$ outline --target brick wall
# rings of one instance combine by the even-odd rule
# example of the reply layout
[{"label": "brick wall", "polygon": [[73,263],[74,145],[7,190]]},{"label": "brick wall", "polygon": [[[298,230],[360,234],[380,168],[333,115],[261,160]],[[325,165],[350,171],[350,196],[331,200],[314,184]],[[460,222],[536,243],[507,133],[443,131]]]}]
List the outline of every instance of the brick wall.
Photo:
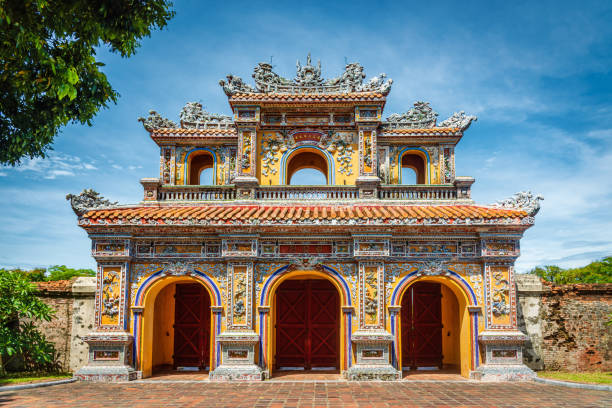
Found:
[{"label": "brick wall", "polygon": [[75,371],[87,362],[88,345],[81,340],[81,336],[92,330],[93,326],[93,319],[95,284],[95,278],[77,278],[70,281],[36,282],[39,292],[38,297],[55,310],[54,318],[48,322],[41,322],[37,325],[48,340],[54,343],[59,355],[59,361],[64,371]]},{"label": "brick wall", "polygon": [[612,371],[612,326],[606,326],[612,307],[612,284],[592,284],[554,285],[541,281],[533,275],[518,275],[517,286],[519,302],[519,319],[520,329],[529,335],[530,339],[525,348],[524,359],[526,364],[534,369],[581,371]]}]

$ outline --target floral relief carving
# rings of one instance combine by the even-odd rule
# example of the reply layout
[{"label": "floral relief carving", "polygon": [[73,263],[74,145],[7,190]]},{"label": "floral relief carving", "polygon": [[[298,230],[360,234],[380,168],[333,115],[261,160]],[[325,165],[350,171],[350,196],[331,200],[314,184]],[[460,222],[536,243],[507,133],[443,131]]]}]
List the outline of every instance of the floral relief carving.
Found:
[{"label": "floral relief carving", "polygon": [[120,271],[112,269],[105,269],[102,282],[103,286],[102,295],[102,315],[109,317],[111,321],[115,321],[115,319],[119,313],[120,293],[119,287],[120,283]]}]

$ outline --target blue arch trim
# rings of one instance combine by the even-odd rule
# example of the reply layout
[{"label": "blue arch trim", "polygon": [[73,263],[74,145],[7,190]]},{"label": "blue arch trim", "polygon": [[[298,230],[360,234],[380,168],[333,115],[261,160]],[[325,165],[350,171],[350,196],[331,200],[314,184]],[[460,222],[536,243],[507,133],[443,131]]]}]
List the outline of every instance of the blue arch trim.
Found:
[{"label": "blue arch trim", "polygon": [[286,180],[287,175],[286,168],[287,160],[292,154],[301,149],[313,149],[317,150],[323,154],[327,161],[328,167],[328,176],[327,185],[335,185],[335,167],[333,157],[328,151],[322,149],[315,145],[302,145],[290,150],[286,151],[281,158],[280,165],[280,183],[287,185],[289,180]]},{"label": "blue arch trim", "polygon": [[[154,273],[147,278],[140,286],[136,293],[135,300],[135,304],[140,306],[142,301],[141,296],[144,295],[144,291],[147,287],[150,282],[161,275],[165,269],[161,269]],[[217,286],[211,278],[204,273],[194,269],[190,272],[202,278],[208,283],[213,290],[215,295],[215,300],[216,306],[221,306],[221,295],[219,290]]]},{"label": "blue arch trim", "polygon": [[[396,304],[396,299],[399,294],[398,292],[405,282],[412,277],[418,274],[419,270],[416,270],[405,276],[396,286],[391,297],[391,303],[392,305]],[[456,278],[465,285],[468,290],[471,297],[472,304],[477,304],[476,296],[473,290],[466,280],[461,277],[460,275],[453,271],[447,269],[447,273],[448,273]]]},{"label": "blue arch trim", "polygon": [[401,184],[401,174],[402,172],[401,159],[404,153],[408,151],[419,151],[425,154],[426,158],[425,169],[426,173],[426,177],[428,184],[431,184],[431,180],[430,167],[431,160],[429,155],[427,151],[421,148],[417,147],[406,147],[398,153],[397,161],[398,165],[398,176],[399,184]]},{"label": "blue arch trim", "polygon": [[188,151],[185,157],[183,165],[184,169],[184,184],[187,184],[188,172],[190,168],[189,161],[189,157],[193,152],[200,151],[205,151],[211,154],[213,158],[213,168],[212,185],[217,185],[217,159],[215,151],[209,148],[195,148]]},{"label": "blue arch trim", "polygon": [[[286,271],[290,265],[286,265],[276,270],[266,281],[261,291],[260,300],[260,306],[264,306],[264,299],[267,292],[269,284],[274,281],[274,278],[280,274]],[[351,292],[346,281],[342,276],[342,275],[332,268],[327,266],[323,265],[324,270],[328,271],[338,278],[338,279],[342,284],[344,288],[348,302],[348,306],[352,306]]]}]

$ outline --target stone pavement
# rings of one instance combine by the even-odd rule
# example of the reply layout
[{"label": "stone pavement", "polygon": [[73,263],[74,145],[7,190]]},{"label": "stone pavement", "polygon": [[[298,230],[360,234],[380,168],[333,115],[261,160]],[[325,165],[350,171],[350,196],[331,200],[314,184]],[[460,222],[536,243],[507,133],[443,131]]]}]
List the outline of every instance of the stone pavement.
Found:
[{"label": "stone pavement", "polygon": [[402,381],[398,382],[270,382],[248,383],[184,382],[137,382],[116,384],[90,383],[82,382],[21,391],[0,393],[0,406],[5,407],[128,407],[132,408],[149,407],[318,407],[416,407],[420,406],[459,407],[612,407],[612,392],[573,389],[533,383],[502,383]]}]

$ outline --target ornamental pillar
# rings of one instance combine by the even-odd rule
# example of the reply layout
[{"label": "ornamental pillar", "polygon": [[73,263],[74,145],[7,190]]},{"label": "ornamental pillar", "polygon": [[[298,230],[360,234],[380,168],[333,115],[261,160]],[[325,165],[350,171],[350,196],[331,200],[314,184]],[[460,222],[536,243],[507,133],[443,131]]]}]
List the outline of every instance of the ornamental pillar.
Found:
[{"label": "ornamental pillar", "polygon": [[359,261],[359,329],[351,337],[351,342],[356,346],[356,363],[346,371],[345,375],[348,380],[395,380],[401,378],[401,371],[396,370],[391,364],[391,346],[394,337],[385,329],[385,303],[384,262],[374,261]]},{"label": "ornamental pillar", "polygon": [[[535,373],[523,363],[522,352],[523,344],[529,338],[518,329],[517,323],[516,296],[516,288],[514,278],[514,267],[513,262],[505,260],[492,260],[484,263],[485,319],[485,331],[481,332],[478,337],[479,342],[484,348],[484,364],[480,365],[472,375],[474,378],[485,381],[506,381],[529,380],[535,377]],[[483,251],[501,244],[496,242],[494,243],[483,243]]]},{"label": "ornamental pillar", "polygon": [[257,239],[233,237],[223,240],[222,251],[224,257],[233,259],[227,263],[227,299],[226,330],[216,338],[221,348],[221,364],[210,373],[210,380],[264,380],[264,372],[260,366],[255,363],[255,350],[260,341],[259,335],[254,331],[254,281],[253,277],[254,267],[253,258],[257,253]]},{"label": "ornamental pillar", "polygon": [[125,381],[137,379],[137,373],[132,366],[133,336],[126,329],[129,323],[127,294],[130,263],[127,259],[130,244],[123,242],[105,243],[93,242],[93,253],[98,261],[96,294],[95,299],[95,315],[94,330],[82,339],[89,345],[88,364],[77,371],[74,376],[80,380],[91,381]]}]

